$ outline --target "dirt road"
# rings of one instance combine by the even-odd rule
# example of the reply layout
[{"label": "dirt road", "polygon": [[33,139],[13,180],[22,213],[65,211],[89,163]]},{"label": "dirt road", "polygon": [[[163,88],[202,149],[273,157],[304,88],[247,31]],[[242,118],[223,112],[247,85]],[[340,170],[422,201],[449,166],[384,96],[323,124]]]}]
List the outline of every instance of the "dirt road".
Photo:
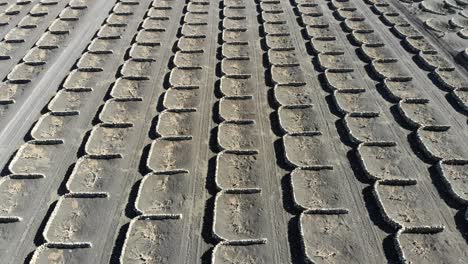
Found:
[{"label": "dirt road", "polygon": [[468,26],[466,2],[447,0],[442,6],[434,1],[411,2],[400,0],[212,0],[111,0],[44,0],[20,1],[0,0],[0,166],[0,263],[240,263],[467,263],[468,221],[468,110],[467,39],[463,38]]}]

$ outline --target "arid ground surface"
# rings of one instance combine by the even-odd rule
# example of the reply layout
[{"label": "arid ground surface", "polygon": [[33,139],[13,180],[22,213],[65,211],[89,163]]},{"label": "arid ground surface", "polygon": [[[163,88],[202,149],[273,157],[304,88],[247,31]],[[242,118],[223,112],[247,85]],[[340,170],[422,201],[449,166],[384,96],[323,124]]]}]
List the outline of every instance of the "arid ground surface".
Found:
[{"label": "arid ground surface", "polygon": [[468,264],[468,0],[457,0],[113,0],[0,0],[0,260],[2,264],[32,263],[97,264],[109,263],[148,264],[262,264],[335,263],[358,264],[405,263]]}]

